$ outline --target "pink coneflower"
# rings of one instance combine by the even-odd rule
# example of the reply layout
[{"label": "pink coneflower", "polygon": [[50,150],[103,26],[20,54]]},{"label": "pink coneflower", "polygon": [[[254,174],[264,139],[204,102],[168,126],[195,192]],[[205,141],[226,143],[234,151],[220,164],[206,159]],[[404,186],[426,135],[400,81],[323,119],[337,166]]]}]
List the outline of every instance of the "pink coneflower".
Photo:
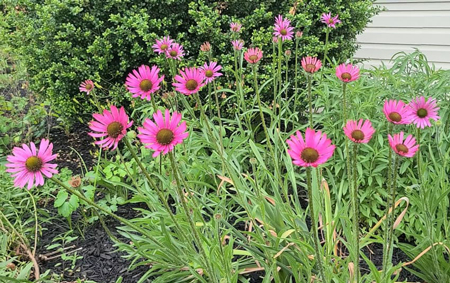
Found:
[{"label": "pink coneflower", "polygon": [[307,57],[302,58],[301,63],[302,66],[305,71],[309,73],[314,73],[318,71],[321,67],[322,66],[321,62],[318,58],[309,56]]},{"label": "pink coneflower", "polygon": [[94,88],[94,84],[92,80],[86,80],[80,84],[79,88],[80,92],[86,92],[88,95]]},{"label": "pink coneflower", "polygon": [[48,163],[56,158],[57,154],[52,155],[53,144],[46,139],[42,139],[38,150],[32,141],[29,146],[22,143],[22,148],[18,147],[13,147],[12,154],[7,156],[8,163],[4,164],[7,167],[6,172],[15,173],[10,176],[14,178],[14,186],[22,188],[28,183],[27,189],[30,190],[35,185],[44,185],[44,180],[43,175],[48,178],[52,178],[52,174],[57,174],[56,164]]},{"label": "pink coneflower", "polygon": [[97,133],[87,133],[91,136],[95,138],[99,138],[104,137],[104,139],[93,142],[103,148],[112,148],[112,150],[116,149],[120,140],[126,135],[126,129],[130,127],[134,122],[127,123],[129,119],[125,112],[124,107],[120,107],[120,112],[113,104],[111,107],[111,112],[105,109],[101,115],[97,113],[93,114],[93,118],[98,121],[91,121],[89,127],[91,130]]},{"label": "pink coneflower", "polygon": [[211,46],[209,42],[205,42],[200,46],[200,50],[203,52],[209,52],[211,50]]},{"label": "pink coneflower", "polygon": [[241,50],[243,48],[244,42],[245,41],[238,39],[240,40],[235,40],[231,41],[234,50]]},{"label": "pink coneflower", "polygon": [[162,38],[164,39],[156,39],[156,44],[155,44],[151,47],[155,50],[153,51],[159,53],[157,54],[165,53],[167,52],[174,41],[175,40],[170,39],[169,35]]},{"label": "pink coneflower", "polygon": [[439,107],[437,106],[436,101],[432,98],[428,99],[428,102],[422,95],[421,97],[413,99],[408,105],[411,111],[411,122],[415,124],[419,128],[425,128],[425,126],[431,127],[430,118],[436,121],[441,118],[437,115],[438,113]]},{"label": "pink coneflower", "polygon": [[203,73],[206,81],[207,83],[211,82],[217,77],[222,76],[222,73],[218,72],[222,69],[222,66],[218,65],[217,66],[217,62],[210,62],[210,64],[206,63],[202,66],[204,67],[200,67],[200,69]]},{"label": "pink coneflower", "polygon": [[240,31],[242,27],[243,26],[239,23],[234,23],[234,22],[230,24],[230,28],[232,32],[236,32],[236,33],[240,32]]},{"label": "pink coneflower", "polygon": [[200,69],[194,68],[185,68],[185,71],[180,70],[180,75],[176,75],[174,79],[178,82],[172,84],[175,88],[175,90],[186,95],[190,95],[195,93],[199,91],[201,87],[205,86],[205,78],[203,73]]},{"label": "pink coneflower", "polygon": [[168,58],[181,60],[181,59],[184,55],[184,53],[183,46],[177,43],[173,43],[169,48],[166,53],[166,57]]},{"label": "pink coneflower", "polygon": [[336,24],[340,23],[342,22],[338,19],[338,15],[337,15],[333,17],[332,18],[331,13],[325,14],[324,12],[321,17],[321,22],[327,24],[328,27],[336,28]]},{"label": "pink coneflower", "polygon": [[408,105],[406,105],[403,101],[399,100],[400,101],[393,100],[389,100],[384,103],[383,111],[388,121],[394,124],[410,124],[411,122],[411,111]]},{"label": "pink coneflower", "polygon": [[346,65],[344,63],[336,67],[336,76],[342,81],[346,83],[354,81],[358,79],[359,77],[359,69],[358,67],[351,64]]},{"label": "pink coneflower", "polygon": [[397,134],[394,134],[393,138],[390,134],[388,137],[389,143],[392,149],[399,155],[405,157],[413,157],[419,148],[419,144],[416,144],[416,139],[411,135],[408,136],[404,142],[403,143],[404,132],[401,132]]},{"label": "pink coneflower", "polygon": [[174,112],[171,117],[168,109],[166,108],[164,118],[160,110],[153,114],[153,116],[155,123],[148,118],[144,122],[142,128],[138,128],[140,133],[138,136],[142,143],[147,144],[145,147],[155,150],[152,156],[156,157],[162,153],[166,154],[174,149],[175,145],[182,143],[184,139],[188,137],[189,133],[186,130],[186,123],[184,120],[179,126],[182,116],[180,113]]},{"label": "pink coneflower", "polygon": [[127,88],[133,95],[132,97],[141,97],[141,99],[145,99],[150,100],[151,98],[150,94],[155,92],[160,89],[160,84],[163,80],[165,75],[158,77],[160,69],[154,65],[150,70],[150,66],[142,65],[137,70],[133,70],[128,76],[126,80],[126,84]]},{"label": "pink coneflower", "polygon": [[374,135],[375,130],[372,126],[370,120],[365,120],[364,123],[362,118],[358,122],[351,120],[348,121],[346,125],[343,129],[346,136],[352,141],[356,143],[368,143],[372,137],[373,133]]},{"label": "pink coneflower", "polygon": [[305,135],[305,140],[299,131],[296,132],[296,135],[291,135],[290,139],[286,140],[289,146],[288,152],[292,159],[294,164],[298,166],[307,167],[311,166],[316,167],[321,164],[325,163],[334,153],[335,145],[331,145],[331,140],[327,138],[326,134],[322,135],[322,131],[315,132],[312,128],[307,128]]},{"label": "pink coneflower", "polygon": [[293,36],[294,32],[293,31],[294,28],[290,26],[290,20],[286,19],[283,19],[282,15],[277,15],[279,16],[275,18],[275,23],[273,35],[277,37],[282,39],[282,41],[289,40],[291,40]]},{"label": "pink coneflower", "polygon": [[255,64],[262,58],[263,54],[263,52],[258,48],[250,48],[244,53],[244,57],[247,62],[251,64]]}]

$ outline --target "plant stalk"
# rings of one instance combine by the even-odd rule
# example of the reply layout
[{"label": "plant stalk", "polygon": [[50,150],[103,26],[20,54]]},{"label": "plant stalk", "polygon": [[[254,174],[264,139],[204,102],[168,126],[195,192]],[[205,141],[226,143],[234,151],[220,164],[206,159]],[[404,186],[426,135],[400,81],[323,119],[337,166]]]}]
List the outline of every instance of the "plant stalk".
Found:
[{"label": "plant stalk", "polygon": [[320,252],[318,234],[317,221],[316,223],[314,208],[314,203],[312,191],[312,179],[311,168],[307,166],[306,170],[307,180],[307,187],[309,202],[309,206],[311,222],[311,227],[313,234],[314,247],[316,255],[317,262],[320,276],[321,276],[322,282],[326,282],[325,279],[323,267],[322,262],[322,256]]},{"label": "plant stalk", "polygon": [[353,185],[352,196],[353,218],[353,233],[354,237],[353,238],[355,252],[354,250],[354,260],[353,258],[354,263],[356,278],[355,276],[356,281],[354,282],[358,283],[360,282],[359,259],[359,250],[360,252],[359,243],[359,211],[358,188],[357,165],[358,144],[356,143],[354,144],[353,165]]}]

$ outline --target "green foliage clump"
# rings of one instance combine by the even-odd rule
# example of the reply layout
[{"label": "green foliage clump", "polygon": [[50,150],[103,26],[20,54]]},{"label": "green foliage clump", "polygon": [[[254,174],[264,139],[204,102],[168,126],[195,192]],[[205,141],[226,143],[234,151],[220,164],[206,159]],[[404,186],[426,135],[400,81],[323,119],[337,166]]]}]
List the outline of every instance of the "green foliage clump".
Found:
[{"label": "green foliage clump", "polygon": [[201,62],[203,58],[199,54],[199,46],[205,41],[210,41],[216,54],[228,54],[218,58],[222,64],[232,61],[232,52],[229,33],[229,24],[233,21],[243,23],[243,28],[241,36],[248,46],[251,43],[263,48],[266,54],[270,54],[274,19],[278,14],[287,15],[296,29],[305,32],[301,42],[301,55],[319,55],[323,53],[325,38],[324,25],[320,21],[320,17],[323,12],[338,14],[343,24],[331,32],[329,56],[341,60],[350,57],[356,49],[355,38],[363,29],[370,19],[379,9],[373,5],[374,0],[337,0],[331,7],[326,0],[302,1],[284,1],[262,0],[247,1],[233,0],[229,1],[179,0],[158,1],[154,0],[135,1],[123,0],[96,0],[92,1],[80,0],[50,0],[45,2],[25,0],[6,0],[3,5],[3,23],[0,32],[0,37],[23,54],[30,75],[32,89],[50,100],[63,119],[75,120],[88,115],[92,110],[85,95],[79,93],[78,86],[80,82],[88,78],[97,82],[105,88],[114,90],[103,97],[104,101],[112,100],[122,104],[129,98],[123,85],[127,73],[142,64],[154,63],[164,68],[164,59],[154,54],[151,47],[157,38],[168,35],[182,43],[186,52],[186,56]]}]

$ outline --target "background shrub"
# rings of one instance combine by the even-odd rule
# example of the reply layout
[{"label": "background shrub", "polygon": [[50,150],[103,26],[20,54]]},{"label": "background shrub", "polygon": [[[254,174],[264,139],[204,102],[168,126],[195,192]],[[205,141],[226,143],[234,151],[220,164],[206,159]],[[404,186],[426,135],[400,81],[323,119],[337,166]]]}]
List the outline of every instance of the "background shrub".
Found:
[{"label": "background shrub", "polygon": [[223,65],[232,60],[229,27],[230,22],[235,21],[242,23],[244,27],[241,36],[247,46],[251,43],[264,49],[266,58],[272,53],[272,37],[274,17],[280,14],[288,16],[297,30],[303,30],[304,35],[300,43],[301,55],[319,55],[323,54],[325,37],[324,24],[320,23],[320,15],[324,12],[338,14],[343,23],[330,33],[331,47],[329,55],[339,61],[349,58],[356,50],[355,36],[364,29],[370,18],[380,10],[373,5],[374,0],[314,0],[310,1],[240,0],[221,1],[189,0],[145,0],[141,1],[121,0],[53,0],[43,1],[21,0],[5,0],[3,6],[3,19],[0,32],[0,38],[18,50],[24,57],[30,77],[32,89],[51,101],[53,107],[65,121],[84,118],[90,119],[91,108],[86,97],[78,91],[78,84],[85,79],[92,79],[107,89],[115,89],[102,95],[104,100],[111,99],[122,104],[130,97],[123,86],[127,73],[142,64],[156,63],[163,68],[164,59],[155,55],[151,47],[157,38],[168,35],[182,43],[186,52],[186,56],[197,60],[198,65],[206,59],[199,55],[199,46],[205,41],[209,41],[214,49],[214,54],[224,54],[217,58]]}]

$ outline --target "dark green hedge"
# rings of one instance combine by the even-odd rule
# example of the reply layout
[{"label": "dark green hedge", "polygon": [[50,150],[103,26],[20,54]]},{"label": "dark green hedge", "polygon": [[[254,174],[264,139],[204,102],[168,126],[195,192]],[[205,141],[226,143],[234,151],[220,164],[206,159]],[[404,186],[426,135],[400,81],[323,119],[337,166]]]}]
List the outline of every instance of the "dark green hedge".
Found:
[{"label": "dark green hedge", "polygon": [[331,32],[332,49],[328,54],[340,61],[350,58],[356,49],[355,38],[364,28],[370,19],[379,9],[373,5],[374,0],[298,0],[295,15],[288,14],[296,1],[262,0],[236,0],[224,1],[184,0],[143,0],[139,1],[115,0],[52,0],[40,1],[22,0],[3,0],[3,27],[0,33],[1,39],[21,53],[26,62],[33,90],[50,99],[54,107],[63,117],[72,119],[91,111],[84,95],[78,92],[78,84],[85,79],[92,79],[108,89],[115,89],[112,93],[115,99],[125,99],[129,98],[123,85],[128,72],[142,64],[156,63],[163,67],[163,60],[155,55],[151,47],[156,39],[168,34],[184,45],[187,56],[193,59],[189,64],[199,63],[206,59],[199,54],[199,46],[205,41],[211,42],[215,53],[222,64],[229,62],[232,57],[229,30],[230,22],[237,21],[243,24],[242,37],[248,46],[250,42],[265,49],[265,54],[271,54],[274,17],[281,13],[291,19],[293,25],[305,32],[301,42],[302,55],[319,55],[323,53],[325,36],[324,25],[320,21],[320,17],[323,12],[338,13],[343,24]]}]

